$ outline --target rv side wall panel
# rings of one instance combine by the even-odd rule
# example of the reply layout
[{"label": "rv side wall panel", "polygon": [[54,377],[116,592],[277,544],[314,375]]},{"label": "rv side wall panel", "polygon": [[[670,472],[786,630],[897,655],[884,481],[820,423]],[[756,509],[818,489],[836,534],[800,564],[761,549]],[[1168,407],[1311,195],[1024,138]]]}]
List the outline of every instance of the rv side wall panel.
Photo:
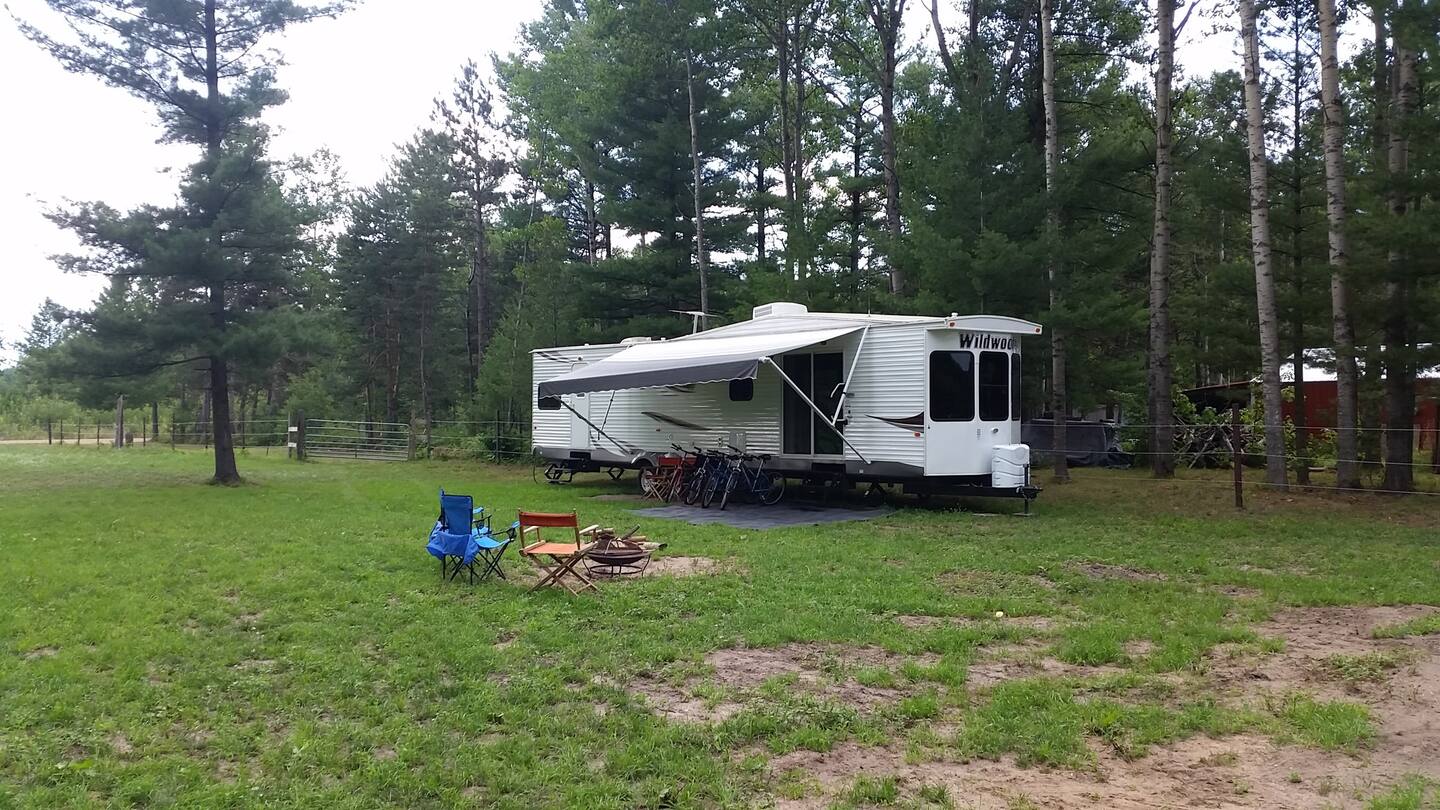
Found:
[{"label": "rv side wall panel", "polygon": [[[900,425],[885,420],[911,421],[925,412],[925,372],[926,364],[925,341],[927,325],[871,327],[860,353],[860,359],[849,388],[847,438],[871,461],[899,462],[923,467],[925,462],[923,431],[920,426]],[[847,458],[856,459],[855,452],[846,448]],[[847,353],[847,365],[854,356]]]},{"label": "rv side wall panel", "polygon": [[[688,448],[695,446],[722,449],[736,433],[747,452],[776,454],[779,450],[781,388],[783,384],[773,369],[762,366],[755,382],[753,400],[733,403],[729,398],[729,383],[709,383],[672,389],[638,389],[594,393],[591,405],[592,420],[617,440],[650,452],[673,452],[672,443]],[[596,446],[610,447],[602,438]]]},{"label": "rv side wall panel", "polygon": [[538,385],[571,370],[578,363],[590,363],[619,352],[624,347],[619,345],[578,346],[539,350],[532,353],[532,381],[531,394],[532,426],[532,446],[560,449],[571,448],[571,412],[563,408],[556,410],[540,410],[536,404],[538,396]]}]

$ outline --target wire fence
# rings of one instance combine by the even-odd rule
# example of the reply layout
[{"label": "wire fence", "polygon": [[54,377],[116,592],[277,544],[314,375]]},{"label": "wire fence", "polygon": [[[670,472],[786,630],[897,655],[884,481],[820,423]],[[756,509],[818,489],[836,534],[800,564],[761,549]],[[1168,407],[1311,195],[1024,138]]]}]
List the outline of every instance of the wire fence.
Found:
[{"label": "wire fence", "polygon": [[437,420],[427,425],[418,425],[417,451],[431,458],[470,458],[501,463],[528,463],[538,460],[532,449],[532,424],[527,421],[497,419],[487,421]]},{"label": "wire fence", "polygon": [[[491,420],[439,420],[410,424],[355,420],[306,420],[306,450],[313,457],[392,461],[410,458],[466,459],[509,464],[533,463],[539,460],[532,450],[532,425],[528,421],[499,419]],[[213,443],[213,427],[206,421],[162,422],[157,436],[152,419],[136,419],[126,425],[124,443],[137,446],[210,447]],[[1408,462],[1392,461],[1387,464],[1413,468],[1416,489],[1412,491],[1390,490],[1379,487],[1386,463],[1378,457],[1355,459],[1366,482],[1363,493],[1440,496],[1440,467],[1434,459],[1414,458]],[[1212,431],[1216,439],[1203,454],[1178,450],[1168,454],[1146,449],[1126,450],[1130,456],[1147,459],[1162,455],[1173,455],[1182,467],[1228,467],[1233,464],[1232,425],[1223,423],[1177,424],[1176,429]],[[271,418],[238,421],[231,436],[236,449],[257,449],[267,453],[284,451],[294,438],[288,418]],[[116,437],[114,421],[70,423],[56,420],[30,442],[58,445],[110,445]],[[1280,456],[1292,470],[1303,462],[1313,473],[1315,480],[1302,486],[1305,491],[1347,493],[1358,491],[1328,483],[1337,457],[1287,452]],[[1247,423],[1240,426],[1242,465],[1256,469],[1264,465],[1263,427]],[[1200,486],[1231,487],[1230,482],[1196,478],[1160,479],[1132,476],[1126,480],[1146,481],[1167,480]],[[1106,424],[1121,433],[1149,430],[1153,424]],[[1036,471],[1047,468],[1053,449],[1036,450]],[[1095,446],[1065,447],[1066,453],[1091,453]],[[1428,429],[1419,427],[1406,432],[1412,442]],[[1361,427],[1356,430],[1395,433],[1387,428]],[[1263,486],[1263,481],[1254,475],[1246,486]],[[1201,454],[1206,457],[1200,463],[1190,463]]]}]

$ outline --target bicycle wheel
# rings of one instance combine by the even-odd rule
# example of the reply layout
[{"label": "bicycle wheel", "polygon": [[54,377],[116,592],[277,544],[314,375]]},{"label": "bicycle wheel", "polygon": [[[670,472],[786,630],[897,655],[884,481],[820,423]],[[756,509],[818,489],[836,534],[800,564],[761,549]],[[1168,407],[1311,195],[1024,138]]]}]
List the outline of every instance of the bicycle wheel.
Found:
[{"label": "bicycle wheel", "polygon": [[727,472],[721,472],[711,476],[708,476],[700,502],[701,508],[709,508],[726,484],[730,476]]},{"label": "bicycle wheel", "polygon": [[698,470],[684,482],[683,493],[681,497],[684,504],[693,505],[699,500],[705,488],[705,484],[708,477],[703,468]]},{"label": "bicycle wheel", "polygon": [[761,472],[757,479],[755,490],[761,503],[765,505],[773,505],[782,499],[785,493],[786,479],[782,476]]},{"label": "bicycle wheel", "polygon": [[725,509],[732,494],[737,488],[736,480],[738,476],[733,474],[726,477],[726,484],[721,495],[719,509],[723,511]]}]

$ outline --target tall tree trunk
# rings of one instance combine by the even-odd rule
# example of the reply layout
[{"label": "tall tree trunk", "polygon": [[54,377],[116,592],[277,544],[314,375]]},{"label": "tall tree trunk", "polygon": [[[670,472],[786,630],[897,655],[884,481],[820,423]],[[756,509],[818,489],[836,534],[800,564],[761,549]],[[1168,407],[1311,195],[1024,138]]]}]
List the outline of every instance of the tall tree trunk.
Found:
[{"label": "tall tree trunk", "polygon": [[852,299],[852,304],[858,304],[860,299],[861,257],[861,238],[864,221],[863,195],[860,183],[862,175],[862,163],[864,156],[864,131],[863,104],[857,101],[852,120],[851,144],[852,150],[852,161],[851,188],[849,192],[849,241],[848,268]]},{"label": "tall tree trunk", "polygon": [[1338,23],[1335,0],[1319,0],[1319,10],[1321,65],[1321,86],[1329,259],[1331,282],[1332,335],[1335,351],[1337,375],[1337,487],[1358,488],[1360,484],[1356,425],[1358,417],[1358,377],[1355,356],[1355,340],[1349,312],[1346,182],[1344,147],[1344,106],[1340,95],[1338,49]]},{"label": "tall tree trunk", "polygon": [[1283,397],[1279,372],[1280,360],[1280,337],[1273,275],[1269,213],[1267,156],[1265,144],[1264,113],[1260,82],[1260,63],[1255,0],[1240,0],[1245,102],[1247,117],[1247,140],[1249,157],[1251,240],[1256,282],[1256,291],[1262,370],[1266,448],[1266,479],[1271,485],[1286,486],[1287,480],[1283,419]]},{"label": "tall tree trunk", "polygon": [[[216,350],[209,355],[210,388],[212,404],[211,413],[214,438],[214,482],[231,485],[240,481],[234,453],[230,407],[227,358]],[[207,92],[206,97],[206,156],[210,171],[214,172],[220,158],[223,137],[217,39],[216,0],[205,0],[204,11]],[[214,345],[224,345],[223,336],[227,329],[227,304],[224,278],[212,282],[207,291]],[[221,248],[219,234],[212,236],[213,248],[217,254]],[[212,214],[218,220],[219,211]]]},{"label": "tall tree trunk", "polygon": [[1155,82],[1156,125],[1155,202],[1149,280],[1149,420],[1151,424],[1152,474],[1158,478],[1168,478],[1174,475],[1174,417],[1171,388],[1172,384],[1169,308],[1170,213],[1173,169],[1171,155],[1173,130],[1171,89],[1173,80],[1175,39],[1174,20],[1175,0],[1157,0],[1158,61]]},{"label": "tall tree trunk", "polygon": [[760,143],[756,151],[756,184],[755,201],[756,245],[757,263],[763,267],[767,262],[767,228],[768,216],[766,170],[764,151],[764,130],[762,129],[760,137]]},{"label": "tall tree trunk", "polygon": [[467,391],[472,393],[476,391],[479,369],[479,358],[478,343],[479,331],[476,322],[477,311],[481,295],[472,263],[472,270],[467,280],[467,290],[465,314],[465,324],[467,359]]},{"label": "tall tree trunk", "polygon": [[[1385,403],[1386,412],[1384,490],[1411,491],[1414,486],[1413,465],[1414,461],[1413,440],[1415,398],[1410,329],[1411,301],[1414,282],[1407,263],[1409,257],[1403,245],[1403,238],[1391,232],[1385,287],[1387,309],[1384,321]],[[1392,228],[1399,228],[1408,211],[1409,147],[1408,126],[1417,98],[1417,54],[1402,38],[1402,29],[1396,26],[1394,42],[1395,75],[1389,137],[1387,202]]]},{"label": "tall tree trunk", "polygon": [[[701,159],[699,151],[699,128],[692,55],[687,51],[685,60],[689,114],[690,147],[693,172],[693,188],[695,231],[695,248],[699,279],[700,312],[710,313],[707,271],[708,258],[704,240],[704,213]],[[706,319],[702,317],[701,329]]]},{"label": "tall tree trunk", "polygon": [[877,35],[881,49],[881,62],[876,75],[881,103],[881,158],[885,191],[885,215],[888,240],[887,251],[890,292],[895,296],[905,291],[906,281],[904,273],[896,259],[902,236],[902,222],[900,206],[901,188],[898,173],[898,144],[895,102],[895,90],[899,47],[905,8],[907,0],[866,0],[865,11]]},{"label": "tall tree trunk", "polygon": [[1301,50],[1303,18],[1297,5],[1292,25],[1292,122],[1290,209],[1291,217],[1290,242],[1293,286],[1295,299],[1292,321],[1293,379],[1292,420],[1295,431],[1295,481],[1301,485],[1309,485],[1308,430],[1308,417],[1306,413],[1305,366],[1305,268],[1302,254],[1303,216],[1302,130],[1303,100],[1301,85],[1304,75],[1304,63]]},{"label": "tall tree trunk", "polygon": [[[958,96],[967,86],[962,82],[961,75],[953,59],[939,14],[940,0],[931,0],[930,5],[931,22],[936,37],[939,54],[943,66]],[[970,5],[972,19],[972,23],[979,22],[973,19],[978,10],[976,3],[972,1]],[[967,60],[971,53],[967,44]]]},{"label": "tall tree trunk", "polygon": [[898,171],[895,101],[896,43],[892,36],[884,41],[884,63],[882,67],[880,87],[882,128],[882,162],[885,190],[885,213],[887,233],[889,238],[888,259],[890,290],[893,295],[904,292],[905,280],[903,272],[896,262],[895,255],[901,239],[902,225],[900,209],[900,186]]},{"label": "tall tree trunk", "polygon": [[1045,127],[1044,161],[1047,210],[1046,225],[1046,256],[1051,320],[1050,327],[1052,355],[1051,388],[1051,409],[1053,417],[1053,473],[1056,483],[1069,482],[1066,427],[1068,408],[1066,385],[1066,355],[1065,332],[1061,323],[1061,266],[1059,254],[1060,222],[1058,191],[1059,152],[1058,115],[1055,88],[1056,61],[1053,31],[1053,0],[1040,0],[1042,48],[1042,91]]},{"label": "tall tree trunk", "polygon": [[[427,351],[429,324],[429,315],[431,303],[426,296],[421,302],[420,320],[418,334],[418,363],[421,403],[421,412],[426,421],[426,453],[428,457],[430,451],[429,432],[433,415],[431,406],[430,385],[430,377],[428,365]],[[414,415],[412,407],[411,421],[412,433]]]},{"label": "tall tree trunk", "polygon": [[793,171],[791,127],[796,125],[792,118],[790,102],[790,42],[787,19],[783,17],[778,22],[778,36],[776,40],[779,83],[779,101],[781,130],[780,135],[782,179],[785,197],[784,221],[786,239],[783,251],[784,267],[787,282],[794,279],[794,253],[791,237],[795,229],[794,217],[798,180]]},{"label": "tall tree trunk", "polygon": [[806,175],[805,144],[804,136],[808,128],[806,70],[809,41],[805,24],[805,7],[798,4],[791,25],[792,46],[791,50],[792,88],[794,103],[791,156],[796,184],[796,194],[792,201],[791,224],[787,234],[787,246],[793,241],[796,251],[796,272],[799,277],[808,276],[813,266],[814,253],[806,220],[806,202],[808,195],[800,186],[801,179]]},{"label": "tall tree trunk", "polygon": [[586,214],[587,230],[586,234],[587,254],[587,263],[593,267],[597,261],[596,191],[594,183],[587,177],[585,181],[586,193]]}]

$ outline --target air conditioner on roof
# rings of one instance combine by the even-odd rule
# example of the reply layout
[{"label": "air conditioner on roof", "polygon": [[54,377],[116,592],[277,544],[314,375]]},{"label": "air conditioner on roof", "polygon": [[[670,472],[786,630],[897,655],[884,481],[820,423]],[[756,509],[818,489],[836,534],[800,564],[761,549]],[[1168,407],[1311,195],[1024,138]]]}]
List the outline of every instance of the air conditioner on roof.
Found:
[{"label": "air conditioner on roof", "polygon": [[787,302],[773,302],[752,308],[752,319],[758,319],[766,317],[782,315],[802,315],[808,313],[808,307],[802,304]]}]

